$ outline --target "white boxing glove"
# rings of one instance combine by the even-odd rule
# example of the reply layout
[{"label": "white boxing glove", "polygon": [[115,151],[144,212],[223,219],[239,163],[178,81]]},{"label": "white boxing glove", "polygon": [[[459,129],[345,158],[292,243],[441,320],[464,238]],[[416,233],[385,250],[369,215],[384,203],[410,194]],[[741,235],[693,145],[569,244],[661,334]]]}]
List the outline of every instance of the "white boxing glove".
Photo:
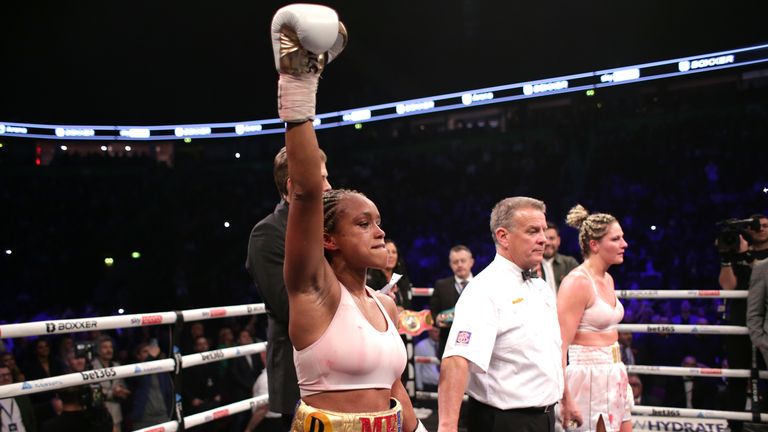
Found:
[{"label": "white boxing glove", "polygon": [[278,106],[280,118],[287,122],[302,122],[313,119],[315,114],[315,97],[319,75],[327,64],[343,50],[347,41],[347,34],[335,11],[325,6],[309,4],[292,4],[279,9],[273,18],[271,27],[272,41],[276,68],[280,74],[278,86]]}]

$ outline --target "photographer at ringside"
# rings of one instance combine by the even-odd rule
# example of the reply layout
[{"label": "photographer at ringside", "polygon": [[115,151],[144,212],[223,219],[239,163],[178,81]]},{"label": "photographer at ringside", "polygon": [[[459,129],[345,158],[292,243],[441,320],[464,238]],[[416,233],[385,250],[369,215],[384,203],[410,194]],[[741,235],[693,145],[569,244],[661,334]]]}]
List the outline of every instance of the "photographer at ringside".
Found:
[{"label": "photographer at ringside", "polygon": [[[113,423],[111,415],[104,406],[104,398],[98,383],[65,388],[57,391],[62,403],[62,413],[44,423],[41,430],[45,432],[66,432],[73,431],[96,432],[112,432]],[[67,354],[66,362],[69,372],[87,374],[90,366],[87,361],[90,350],[90,345],[85,345],[85,349],[79,346]]]},{"label": "photographer at ringside", "polygon": [[[752,269],[755,264],[768,258],[768,217],[758,214],[744,220],[728,220],[717,224],[721,229],[716,245],[721,258],[721,268],[718,281],[722,290],[748,290]],[[749,339],[738,336],[726,336],[724,340],[724,351],[727,357],[729,369],[751,369],[751,343]],[[729,410],[742,411],[746,410],[748,384],[747,379],[728,378],[727,398]],[[725,320],[727,325],[746,326],[746,299],[730,299],[725,302]],[[733,432],[741,432],[741,422],[728,421]]]},{"label": "photographer at ringside", "polygon": [[84,385],[61,389],[58,393],[62,402],[63,410],[61,414],[45,422],[40,430],[43,432],[69,432],[73,431],[92,432],[112,432],[112,420],[105,408],[97,409],[88,406],[88,401],[91,390],[89,386]]}]

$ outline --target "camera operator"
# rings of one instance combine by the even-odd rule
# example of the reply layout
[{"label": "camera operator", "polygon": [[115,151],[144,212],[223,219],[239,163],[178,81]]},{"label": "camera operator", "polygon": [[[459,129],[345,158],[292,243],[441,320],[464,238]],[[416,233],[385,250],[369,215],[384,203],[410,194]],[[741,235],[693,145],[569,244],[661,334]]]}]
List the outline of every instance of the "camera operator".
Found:
[{"label": "camera operator", "polygon": [[[768,217],[761,215],[753,215],[750,219],[739,221],[730,220],[720,223],[722,231],[717,240],[716,244],[721,257],[721,268],[719,276],[720,287],[724,290],[748,290],[752,269],[755,264],[768,258]],[[724,346],[729,368],[736,369],[751,369],[751,343],[747,338],[732,336],[724,337]],[[729,410],[744,411],[746,406],[747,379],[728,378],[727,398]],[[746,326],[746,303],[744,299],[735,299],[726,301],[725,320],[727,325]],[[741,430],[741,422],[728,421],[732,431],[737,432]]]},{"label": "camera operator", "polygon": [[768,217],[761,215],[754,215],[749,219],[753,221],[743,228],[736,224],[743,221],[724,222],[724,228],[716,243],[721,257],[721,267],[719,282],[722,289],[727,290],[742,289],[746,291],[749,287],[749,279],[754,261],[761,261],[768,258]]},{"label": "camera operator", "polygon": [[[74,431],[97,432],[111,432],[113,423],[110,415],[103,404],[103,397],[99,384],[93,385],[83,385],[59,390],[58,394],[62,404],[62,414],[43,423],[42,432],[65,432]],[[68,352],[66,362],[70,372],[84,372],[88,363],[85,353],[78,350]]]},{"label": "camera operator", "polygon": [[[84,402],[88,397],[90,390],[89,386],[78,386],[63,389],[59,391],[59,397],[62,402],[63,410],[60,415],[45,422],[41,430],[43,432],[68,432],[73,431],[96,432],[111,432],[112,428],[112,423],[108,413],[104,408],[99,412],[91,408],[86,406]],[[107,416],[105,421],[103,415]]]}]

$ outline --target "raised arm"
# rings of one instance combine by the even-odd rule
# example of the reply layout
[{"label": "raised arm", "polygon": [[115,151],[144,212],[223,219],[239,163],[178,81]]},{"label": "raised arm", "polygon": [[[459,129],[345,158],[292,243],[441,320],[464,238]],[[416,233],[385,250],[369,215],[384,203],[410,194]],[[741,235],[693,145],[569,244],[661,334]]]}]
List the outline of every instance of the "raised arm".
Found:
[{"label": "raised arm", "polygon": [[721,258],[721,267],[718,279],[720,287],[724,290],[733,290],[737,288],[738,284],[738,279],[733,267],[734,262],[737,261],[738,256],[748,251],[749,246],[743,236],[739,235],[739,248],[736,253],[728,252],[720,252]]},{"label": "raised arm", "polygon": [[721,265],[718,281],[720,286],[723,290],[734,290],[737,286],[738,281],[732,267],[732,263],[728,263]]},{"label": "raised arm", "polygon": [[289,123],[286,133],[286,142],[289,170],[291,202],[289,209],[286,237],[284,275],[288,297],[322,289],[326,268],[323,252],[323,212],[322,199],[324,183],[321,171],[322,162],[316,136],[311,122],[295,124]]},{"label": "raised arm", "polygon": [[274,15],[271,28],[275,65],[280,75],[278,86],[278,106],[280,118],[287,123],[285,138],[289,171],[288,191],[290,200],[285,246],[284,279],[290,305],[289,333],[296,348],[301,349],[316,340],[330,318],[329,310],[334,306],[333,295],[328,303],[329,294],[339,283],[324,258],[323,239],[323,193],[325,182],[322,170],[323,162],[311,120],[315,117],[315,98],[319,77],[324,68],[346,45],[346,31],[333,10],[325,6],[306,4],[294,4],[282,8]]}]

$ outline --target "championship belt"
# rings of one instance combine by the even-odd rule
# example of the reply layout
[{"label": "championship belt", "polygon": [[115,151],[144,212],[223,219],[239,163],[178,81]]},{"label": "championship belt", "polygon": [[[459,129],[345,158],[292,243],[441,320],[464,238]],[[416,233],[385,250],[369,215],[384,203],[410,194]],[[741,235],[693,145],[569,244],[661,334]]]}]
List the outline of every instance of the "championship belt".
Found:
[{"label": "championship belt", "polygon": [[411,336],[416,336],[427,330],[431,329],[434,323],[431,314],[430,310],[423,310],[418,312],[409,310],[404,310],[399,313],[397,325],[400,334],[407,334]]},{"label": "championship belt", "polygon": [[455,307],[453,308],[448,309],[441,311],[438,315],[438,319],[441,319],[443,323],[447,324],[448,325],[452,324],[452,323],[454,319]]}]

